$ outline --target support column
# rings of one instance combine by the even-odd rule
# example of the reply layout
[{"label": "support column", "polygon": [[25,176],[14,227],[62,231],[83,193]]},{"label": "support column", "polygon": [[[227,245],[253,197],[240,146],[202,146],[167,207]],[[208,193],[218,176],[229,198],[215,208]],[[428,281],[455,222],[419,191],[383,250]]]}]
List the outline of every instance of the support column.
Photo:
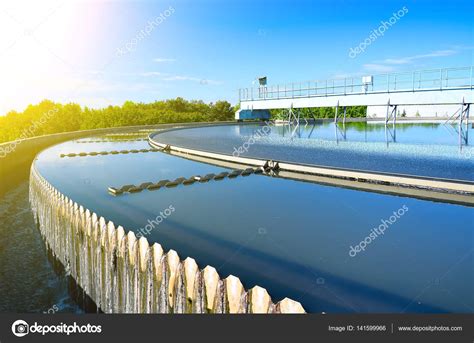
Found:
[{"label": "support column", "polygon": [[389,115],[390,105],[390,99],[389,99],[387,104],[387,108],[385,120],[385,124],[389,123],[388,122]]},{"label": "support column", "polygon": [[395,105],[394,108],[394,117],[393,124],[395,127],[397,116],[397,111],[398,105]]}]

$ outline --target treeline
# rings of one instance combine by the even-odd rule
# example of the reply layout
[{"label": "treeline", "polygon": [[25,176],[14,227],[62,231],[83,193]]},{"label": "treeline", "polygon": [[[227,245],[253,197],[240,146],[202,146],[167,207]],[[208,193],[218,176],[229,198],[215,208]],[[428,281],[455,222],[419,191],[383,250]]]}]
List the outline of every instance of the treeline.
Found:
[{"label": "treeline", "polygon": [[[309,119],[316,118],[334,118],[335,114],[335,107],[323,107],[319,108],[311,108],[293,109],[294,113],[300,112],[300,118],[305,118]],[[346,109],[346,116],[351,118],[360,117],[366,117],[367,106],[348,106]],[[272,119],[286,119],[288,115],[288,109],[277,109],[275,110],[271,110]],[[344,111],[343,107],[339,107],[338,112],[338,116],[343,116]]]},{"label": "treeline", "polygon": [[36,105],[30,105],[22,112],[11,111],[4,116],[0,116],[0,143],[47,134],[71,131],[120,126],[142,125],[166,123],[233,120],[235,111],[229,102],[223,101],[207,104],[202,101],[188,101],[179,97],[174,99],[149,103],[137,103],[130,101],[125,102],[122,106],[110,106],[100,109],[93,109],[73,103],[65,104],[55,103],[47,99]]}]

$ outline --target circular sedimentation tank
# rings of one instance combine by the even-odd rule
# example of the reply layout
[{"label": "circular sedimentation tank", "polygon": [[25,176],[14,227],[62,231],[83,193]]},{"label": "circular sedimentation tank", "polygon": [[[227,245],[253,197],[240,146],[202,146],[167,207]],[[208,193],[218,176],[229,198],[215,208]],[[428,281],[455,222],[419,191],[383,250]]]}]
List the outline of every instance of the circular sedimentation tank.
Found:
[{"label": "circular sedimentation tank", "polygon": [[[407,312],[463,312],[463,307],[434,289],[426,293],[418,304],[410,302],[422,286],[465,254],[471,245],[461,238],[472,233],[465,223],[472,219],[472,206],[462,192],[442,194],[425,188],[418,190],[393,184],[355,178],[312,174],[313,167],[395,175],[400,172],[407,178],[451,181],[470,186],[474,161],[459,156],[459,147],[449,143],[447,137],[429,136],[422,142],[418,136],[434,127],[398,128],[397,141],[383,141],[382,128],[347,124],[344,140],[327,132],[335,127],[324,124],[310,128],[272,126],[269,135],[261,135],[262,124],[251,124],[188,128],[152,133],[148,142],[139,131],[108,141],[110,135],[59,144],[40,153],[32,166],[31,189],[32,206],[41,224],[42,233],[60,261],[71,268],[73,257],[95,245],[103,247],[106,264],[98,266],[93,255],[83,254],[73,274],[79,283],[106,312],[266,312],[398,312],[406,308]],[[473,294],[462,282],[469,266],[461,265],[446,282],[446,289],[453,289],[474,306]],[[123,302],[114,287],[131,283],[146,286],[151,275],[159,275],[151,289],[139,289],[131,302]],[[353,257],[349,253],[403,206],[409,209]],[[452,250],[441,246],[451,226],[460,233],[451,239]],[[300,164],[305,167],[299,172],[286,170],[289,164]],[[96,282],[92,277],[99,269],[108,275]],[[72,242],[71,232],[80,232],[84,240]],[[127,140],[134,133],[137,140]],[[439,265],[441,252],[444,263]]]}]

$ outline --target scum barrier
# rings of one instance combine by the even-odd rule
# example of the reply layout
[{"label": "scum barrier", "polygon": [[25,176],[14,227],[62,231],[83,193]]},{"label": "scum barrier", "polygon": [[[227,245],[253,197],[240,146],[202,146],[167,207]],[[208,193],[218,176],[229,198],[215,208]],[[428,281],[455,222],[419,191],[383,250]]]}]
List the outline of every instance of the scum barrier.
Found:
[{"label": "scum barrier", "polygon": [[135,193],[140,192],[146,189],[151,191],[153,190],[157,190],[163,187],[172,188],[170,187],[175,187],[181,184],[186,185],[190,185],[196,182],[203,183],[213,180],[218,181],[226,178],[233,179],[239,176],[248,176],[252,174],[260,174],[266,171],[262,168],[248,168],[244,170],[239,170],[237,169],[230,172],[222,172],[217,175],[213,173],[205,175],[206,176],[195,175],[188,178],[180,177],[172,181],[165,179],[155,183],[151,182],[146,182],[139,185],[126,185],[119,187],[109,187],[108,190],[112,195],[119,195],[125,193]]},{"label": "scum barrier", "polygon": [[118,151],[118,150],[109,151],[91,152],[70,153],[66,154],[60,154],[61,159],[62,158],[67,157],[81,157],[92,156],[107,155],[112,154],[110,155],[122,154],[137,153],[158,152],[161,150],[157,149],[153,149],[155,148],[151,149],[142,149],[122,150]]},{"label": "scum barrier", "polygon": [[122,139],[98,140],[84,140],[76,141],[74,142],[79,144],[92,143],[106,143],[113,142],[111,143],[120,142],[131,142],[142,141],[146,141],[149,139],[145,138],[140,138],[138,139]]},{"label": "scum barrier", "polygon": [[176,251],[170,249],[166,254],[160,244],[156,243],[150,246],[146,238],[142,237],[138,240],[132,231],[126,233],[124,228],[104,219],[63,195],[41,176],[33,163],[30,172],[30,204],[40,231],[46,243],[53,253],[78,284],[103,312],[110,313],[293,313],[306,313],[300,303],[286,298],[275,304],[266,290],[258,285],[246,291],[239,278],[231,275],[222,280],[215,268],[210,266],[200,269],[195,260],[189,257],[182,261]]}]

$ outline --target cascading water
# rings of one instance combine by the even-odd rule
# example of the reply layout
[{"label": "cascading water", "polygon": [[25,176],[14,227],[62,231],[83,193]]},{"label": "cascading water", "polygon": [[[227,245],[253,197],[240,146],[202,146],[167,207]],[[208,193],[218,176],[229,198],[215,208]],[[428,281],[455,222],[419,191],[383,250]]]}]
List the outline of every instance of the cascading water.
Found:
[{"label": "cascading water", "polygon": [[200,270],[194,259],[188,257],[183,262],[173,249],[165,254],[158,242],[150,246],[146,238],[142,237],[138,241],[132,230],[126,234],[124,229],[86,209],[69,199],[58,191],[41,176],[33,163],[30,175],[30,204],[41,233],[56,259],[58,259],[75,281],[103,312],[110,313],[305,313],[301,304],[286,298],[274,305],[266,290],[258,286],[246,291],[238,278],[231,275],[221,280],[215,268],[208,266]]}]

